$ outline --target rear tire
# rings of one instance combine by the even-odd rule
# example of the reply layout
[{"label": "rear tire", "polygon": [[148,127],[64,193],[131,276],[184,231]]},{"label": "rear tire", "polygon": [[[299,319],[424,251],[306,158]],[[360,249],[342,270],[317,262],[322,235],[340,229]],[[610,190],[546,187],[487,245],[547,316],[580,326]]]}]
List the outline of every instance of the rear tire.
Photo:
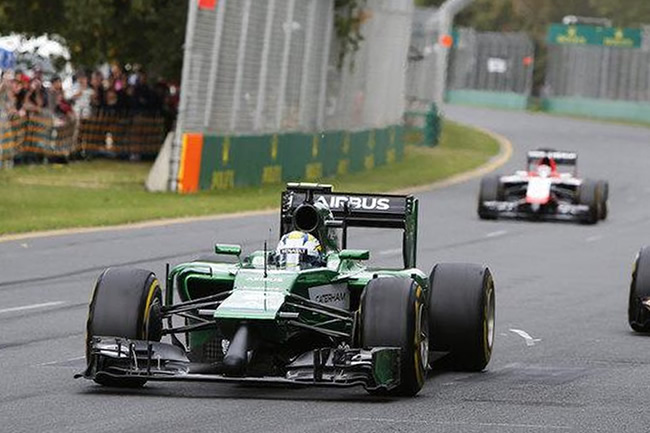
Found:
[{"label": "rear tire", "polygon": [[[127,268],[108,268],[101,274],[96,283],[89,307],[86,337],[86,362],[90,362],[90,345],[92,336],[103,336],[120,337],[138,340],[160,341],[162,336],[162,321],[159,314],[162,303],[162,294],[158,280],[152,272],[143,269]],[[146,383],[146,379],[136,378],[117,378],[100,375],[94,379],[96,383],[106,386],[132,388],[142,387]]]},{"label": "rear tire", "polygon": [[377,278],[370,281],[363,292],[361,300],[361,342],[363,348],[382,347],[401,347],[400,366],[400,385],[388,391],[382,390],[368,390],[372,394],[385,394],[397,396],[415,396],[424,385],[428,363],[428,315],[423,289],[411,278]]},{"label": "rear tire", "polygon": [[588,216],[583,219],[584,224],[595,224],[599,219],[599,210],[600,206],[599,197],[599,190],[598,185],[596,182],[589,180],[584,180],[579,189],[578,194],[578,203],[582,205],[587,205],[589,208]]},{"label": "rear tire", "polygon": [[497,215],[489,211],[484,207],[483,203],[489,201],[502,201],[502,193],[500,181],[500,176],[496,175],[481,178],[481,180],[478,203],[478,214],[481,219],[496,219]]},{"label": "rear tire", "polygon": [[650,297],[650,247],[644,247],[639,252],[635,260],[632,276],[628,306],[628,322],[633,331],[645,333],[650,332],[650,311],[641,303],[644,298]]},{"label": "rear tire", "polygon": [[599,219],[604,220],[608,217],[608,206],[609,186],[608,181],[603,180],[598,181],[599,199]]},{"label": "rear tire", "polygon": [[449,351],[454,365],[459,369],[465,371],[482,371],[490,361],[493,347],[495,328],[495,294],[493,278],[489,269],[482,265],[445,263],[434,266],[430,276],[429,320],[432,351]]}]

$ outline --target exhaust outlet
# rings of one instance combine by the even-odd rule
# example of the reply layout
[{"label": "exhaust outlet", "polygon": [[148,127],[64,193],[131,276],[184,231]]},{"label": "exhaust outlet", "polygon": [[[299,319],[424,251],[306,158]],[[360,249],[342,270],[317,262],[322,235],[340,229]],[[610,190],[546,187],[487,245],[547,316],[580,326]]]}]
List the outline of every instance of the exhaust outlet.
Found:
[{"label": "exhaust outlet", "polygon": [[319,226],[320,220],[319,214],[317,209],[312,205],[308,204],[304,204],[296,208],[293,214],[293,220],[295,228],[301,231],[309,233],[315,230]]}]

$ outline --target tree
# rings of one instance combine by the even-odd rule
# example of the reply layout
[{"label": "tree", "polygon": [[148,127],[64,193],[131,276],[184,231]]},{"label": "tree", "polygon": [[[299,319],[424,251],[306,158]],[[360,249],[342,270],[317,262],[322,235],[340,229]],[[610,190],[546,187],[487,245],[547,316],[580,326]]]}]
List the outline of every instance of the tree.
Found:
[{"label": "tree", "polygon": [[188,4],[187,0],[3,0],[0,4],[0,25],[4,32],[15,32],[30,35],[46,34],[59,35],[65,39],[70,49],[73,63],[90,67],[101,63],[114,61],[141,64],[153,75],[160,75],[173,80],[179,80],[182,67],[182,51]]},{"label": "tree", "polygon": [[173,79],[179,79],[182,66],[182,50],[188,3],[184,0],[63,0],[65,12],[66,25],[60,29],[60,34],[69,42],[74,60],[79,63],[90,65],[108,61],[143,64],[151,74],[160,75]]}]

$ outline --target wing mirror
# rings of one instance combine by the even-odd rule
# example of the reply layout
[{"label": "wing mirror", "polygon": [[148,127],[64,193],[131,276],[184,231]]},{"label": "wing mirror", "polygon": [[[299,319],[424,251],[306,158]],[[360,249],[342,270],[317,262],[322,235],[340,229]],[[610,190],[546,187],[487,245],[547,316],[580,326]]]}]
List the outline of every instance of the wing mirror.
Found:
[{"label": "wing mirror", "polygon": [[342,260],[348,259],[349,260],[369,260],[370,257],[369,250],[344,249],[339,252],[339,258]]},{"label": "wing mirror", "polygon": [[241,253],[242,249],[240,245],[222,244],[215,244],[215,254],[220,255],[230,255],[239,257]]}]

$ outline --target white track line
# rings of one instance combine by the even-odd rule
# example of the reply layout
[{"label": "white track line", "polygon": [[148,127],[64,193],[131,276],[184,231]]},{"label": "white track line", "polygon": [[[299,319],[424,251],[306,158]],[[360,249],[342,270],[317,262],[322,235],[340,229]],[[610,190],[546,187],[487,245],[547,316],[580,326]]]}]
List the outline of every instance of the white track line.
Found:
[{"label": "white track line", "polygon": [[39,304],[35,304],[24,306],[9,308],[0,310],[0,314],[7,313],[23,311],[51,307],[60,305],[66,303],[62,301],[57,301],[55,302],[51,302]]},{"label": "white track line", "polygon": [[507,230],[498,230],[500,231],[489,232],[491,233],[486,234],[486,238],[492,238],[502,236],[508,233]]},{"label": "white track line", "polygon": [[85,359],[85,354],[84,356],[80,356],[72,358],[67,359],[62,361],[54,361],[38,364],[38,366],[49,366],[64,363],[80,360]]},{"label": "white track line", "polygon": [[534,346],[536,342],[538,342],[542,341],[541,339],[537,339],[532,337],[526,332],[522,330],[516,329],[510,329],[508,330],[522,337],[525,341],[527,346]]},{"label": "white track line", "polygon": [[594,242],[599,240],[603,238],[603,236],[601,235],[593,235],[595,236],[591,236],[585,239],[586,242]]},{"label": "white track line", "polygon": [[541,424],[529,424],[507,423],[475,422],[466,422],[438,421],[416,420],[405,419],[383,418],[350,418],[347,420],[354,421],[388,423],[419,424],[458,426],[466,425],[467,426],[490,427],[504,427],[528,429],[570,430],[573,428],[568,426]]}]

